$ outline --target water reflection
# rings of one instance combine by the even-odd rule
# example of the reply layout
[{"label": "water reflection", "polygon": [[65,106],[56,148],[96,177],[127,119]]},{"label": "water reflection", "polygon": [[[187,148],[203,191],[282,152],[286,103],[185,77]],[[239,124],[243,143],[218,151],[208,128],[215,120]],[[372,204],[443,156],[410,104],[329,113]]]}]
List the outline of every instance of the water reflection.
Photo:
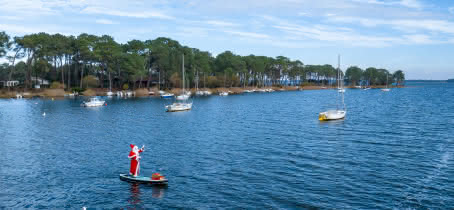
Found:
[{"label": "water reflection", "polygon": [[320,125],[340,125],[344,124],[345,120],[345,117],[344,119],[334,120],[323,121],[319,121]]},{"label": "water reflection", "polygon": [[155,198],[160,198],[160,199],[164,197],[165,191],[167,190],[167,186],[153,186],[152,189],[152,197]]},{"label": "water reflection", "polygon": [[[135,183],[131,183],[130,186],[130,196],[128,200],[128,203],[134,206],[141,206],[143,203],[140,186],[145,187],[143,190],[148,191],[150,186],[148,185],[142,185]],[[151,190],[152,190],[151,194],[153,198],[155,198],[162,199],[164,196],[167,189],[167,186],[151,186]]]},{"label": "water reflection", "polygon": [[130,192],[131,194],[129,199],[128,200],[129,203],[133,205],[138,205],[142,203],[141,199],[140,198],[140,193],[141,195],[139,184],[135,183],[134,183],[130,185]]}]

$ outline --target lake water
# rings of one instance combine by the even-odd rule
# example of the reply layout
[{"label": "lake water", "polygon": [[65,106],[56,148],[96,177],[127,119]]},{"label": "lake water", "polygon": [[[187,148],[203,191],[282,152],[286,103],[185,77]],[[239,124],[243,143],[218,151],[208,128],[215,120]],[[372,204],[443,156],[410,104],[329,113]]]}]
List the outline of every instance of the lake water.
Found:
[{"label": "lake water", "polygon": [[[318,113],[336,105],[336,90],[321,90],[246,94],[223,97],[217,96],[195,98],[192,112],[166,113],[163,107],[172,101],[158,98],[107,99],[107,106],[96,108],[79,107],[82,99],[49,100],[45,99],[0,99],[0,207],[19,208],[187,208],[307,208],[365,209],[414,208],[446,209],[454,207],[454,84],[426,84],[418,83],[409,88],[395,89],[388,93],[377,90],[347,90],[345,96],[348,112],[345,121],[322,123],[318,121]],[[118,175],[129,171],[128,155],[131,143],[146,146],[146,151],[142,154],[141,175],[150,175],[158,170],[170,180],[166,188],[131,184],[120,180]]]}]

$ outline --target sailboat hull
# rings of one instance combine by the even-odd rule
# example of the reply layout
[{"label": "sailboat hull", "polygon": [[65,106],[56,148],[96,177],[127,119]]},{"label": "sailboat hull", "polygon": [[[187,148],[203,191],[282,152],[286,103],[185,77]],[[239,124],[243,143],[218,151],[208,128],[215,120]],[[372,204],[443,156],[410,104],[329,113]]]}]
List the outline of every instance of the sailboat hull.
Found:
[{"label": "sailboat hull", "polygon": [[319,115],[319,119],[320,121],[324,121],[337,120],[344,119],[346,115],[346,111],[342,110],[328,110],[330,111],[322,112]]},{"label": "sailboat hull", "polygon": [[192,103],[174,103],[174,104],[166,106],[167,113],[168,112],[173,112],[188,111],[192,109]]}]

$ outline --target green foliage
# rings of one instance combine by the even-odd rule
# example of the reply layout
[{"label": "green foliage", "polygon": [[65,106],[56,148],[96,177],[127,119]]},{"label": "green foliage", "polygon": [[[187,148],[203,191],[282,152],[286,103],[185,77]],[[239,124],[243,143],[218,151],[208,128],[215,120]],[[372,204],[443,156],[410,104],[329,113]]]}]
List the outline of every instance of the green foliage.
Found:
[{"label": "green foliage", "polygon": [[72,88],[71,90],[72,92],[76,92],[80,94],[81,93],[85,91],[87,89],[83,88],[78,88],[77,86],[76,88]]},{"label": "green foliage", "polygon": [[[180,87],[181,81],[182,55],[184,55],[185,81],[189,87],[194,87],[196,75],[206,79],[205,87],[259,86],[272,85],[276,86],[285,85],[281,82],[283,77],[293,85],[305,83],[333,84],[337,78],[337,69],[330,65],[305,65],[301,60],[295,60],[282,56],[273,57],[251,55],[245,56],[237,55],[230,51],[223,52],[214,57],[208,52],[181,45],[178,41],[163,37],[159,37],[153,40],[132,40],[124,44],[117,43],[111,36],[105,35],[100,36],[83,33],[76,37],[57,34],[38,33],[17,37],[10,41],[10,37],[4,32],[0,32],[0,57],[7,54],[8,66],[3,67],[3,77],[10,76],[14,79],[24,80],[27,87],[32,87],[31,76],[40,77],[54,82],[58,81],[69,88],[76,85],[82,88],[104,86],[107,80],[114,88],[120,88],[126,83],[131,85],[133,89],[142,81],[152,78],[154,83],[159,73],[161,83],[165,88]],[[372,84],[385,84],[387,76],[390,84],[395,79],[400,85],[404,79],[404,73],[398,71],[392,75],[385,69],[368,68],[364,71],[357,67],[351,67],[347,69],[345,78],[355,85],[361,80],[368,80]],[[16,60],[22,60],[16,65]]]},{"label": "green foliage", "polygon": [[83,78],[83,83],[86,89],[87,88],[94,88],[98,87],[99,83],[98,78],[92,75],[88,75]]},{"label": "green foliage", "polygon": [[4,56],[5,56],[5,55],[9,49],[10,45],[11,44],[9,40],[11,38],[4,32],[0,32],[0,58]]},{"label": "green foliage", "polygon": [[129,88],[129,84],[128,83],[124,83],[122,87],[123,90],[128,90]]},{"label": "green foliage", "polygon": [[350,67],[346,70],[345,77],[348,81],[350,81],[352,85],[358,85],[363,75],[363,70],[360,68],[355,66],[351,66],[353,67]]},{"label": "green foliage", "polygon": [[397,70],[399,71],[394,72],[393,77],[397,83],[397,85],[402,85],[402,83],[403,83],[405,79],[405,75],[402,70]]},{"label": "green foliage", "polygon": [[59,82],[55,81],[51,83],[50,88],[53,89],[64,89],[64,85]]}]

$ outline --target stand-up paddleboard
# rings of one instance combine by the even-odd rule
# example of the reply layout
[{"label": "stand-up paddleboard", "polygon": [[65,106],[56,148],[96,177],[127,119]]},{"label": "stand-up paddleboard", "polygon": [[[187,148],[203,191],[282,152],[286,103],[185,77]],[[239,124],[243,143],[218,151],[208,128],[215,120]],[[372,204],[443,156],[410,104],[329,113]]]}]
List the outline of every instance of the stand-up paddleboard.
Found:
[{"label": "stand-up paddleboard", "polygon": [[153,179],[150,177],[140,176],[136,176],[136,177],[126,174],[120,174],[120,179],[124,181],[135,183],[139,183],[155,185],[166,185],[168,184],[168,180],[163,177],[161,179],[157,180]]}]

